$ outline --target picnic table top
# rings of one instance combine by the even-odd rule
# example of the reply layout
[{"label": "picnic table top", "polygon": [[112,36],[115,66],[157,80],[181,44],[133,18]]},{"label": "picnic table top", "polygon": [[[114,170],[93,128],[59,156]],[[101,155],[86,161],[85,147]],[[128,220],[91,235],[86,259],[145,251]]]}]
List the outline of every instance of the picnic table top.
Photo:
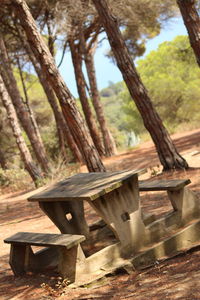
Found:
[{"label": "picnic table top", "polygon": [[104,195],[121,186],[126,182],[130,180],[139,173],[140,173],[144,170],[131,170],[127,171],[109,172],[85,173],[81,173],[77,174],[57,183],[41,192],[34,195],[28,198],[28,201],[58,201],[81,200],[94,200]]}]

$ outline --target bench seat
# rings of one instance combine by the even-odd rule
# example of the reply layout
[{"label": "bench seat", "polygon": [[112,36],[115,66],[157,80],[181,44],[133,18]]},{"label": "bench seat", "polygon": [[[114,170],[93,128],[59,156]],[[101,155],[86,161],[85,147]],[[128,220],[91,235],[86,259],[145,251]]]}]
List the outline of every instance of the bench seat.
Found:
[{"label": "bench seat", "polygon": [[143,181],[139,181],[139,190],[142,191],[172,191],[179,190],[183,188],[190,183],[191,183],[190,179],[185,179],[181,180],[163,180],[149,181],[145,180]]},{"label": "bench seat", "polygon": [[19,232],[4,240],[5,243],[14,244],[21,244],[37,246],[48,247],[55,247],[59,246],[66,247],[66,249],[69,249],[85,240],[85,237],[81,235],[63,234],[49,234],[45,233],[45,234],[41,233],[23,232]]},{"label": "bench seat", "polygon": [[[4,240],[5,243],[11,244],[10,257],[9,263],[15,275],[21,275],[27,271],[40,272],[51,265],[55,261],[59,271],[61,275],[69,278],[72,283],[75,280],[76,272],[76,267],[77,263],[85,259],[84,253],[83,253],[81,248],[80,243],[85,240],[85,236],[81,235],[65,234],[51,234],[41,233],[23,232],[19,232]],[[31,246],[35,246],[48,247],[40,251],[33,253]],[[63,274],[63,261],[66,265],[66,261],[67,261],[69,269]]]},{"label": "bench seat", "polygon": [[178,180],[167,180],[145,181],[139,181],[139,192],[152,191],[166,191],[174,211],[179,221],[175,221],[179,223],[180,226],[195,218],[199,218],[200,207],[200,203],[199,199],[195,193],[191,190],[186,187],[191,181],[187,179]]}]

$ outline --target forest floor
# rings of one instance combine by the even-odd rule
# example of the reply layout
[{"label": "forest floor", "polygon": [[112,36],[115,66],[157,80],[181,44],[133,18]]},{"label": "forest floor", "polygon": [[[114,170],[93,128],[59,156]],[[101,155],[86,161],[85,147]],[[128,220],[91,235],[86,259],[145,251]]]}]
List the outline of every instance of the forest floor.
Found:
[{"label": "forest floor", "polygon": [[[37,203],[28,203],[26,199],[39,190],[34,191],[2,194],[0,197],[0,267],[0,299],[6,300],[10,299],[14,300],[18,299],[23,300],[27,299],[36,300],[45,299],[86,300],[121,299],[150,300],[172,299],[193,300],[200,299],[200,246],[178,256],[160,263],[155,266],[145,270],[136,272],[131,274],[121,273],[110,276],[91,287],[87,287],[74,289],[70,289],[64,286],[64,282],[60,281],[56,274],[35,274],[29,273],[21,277],[15,277],[12,272],[8,263],[9,257],[9,245],[2,243],[4,239],[19,231],[26,231],[52,233],[58,233],[58,230],[38,207]],[[178,150],[188,162],[191,168],[186,171],[176,171],[162,174],[158,158],[152,142],[147,142],[134,149],[129,151],[104,160],[107,170],[114,170],[137,169],[146,168],[148,171],[139,178],[142,179],[153,177],[158,178],[190,178],[192,183],[188,186],[200,197],[200,130],[197,130],[172,136],[173,140],[176,145]],[[152,212],[159,216],[171,210],[170,204],[165,192],[150,192],[141,194],[142,209],[146,212]],[[87,219],[90,224],[95,220],[95,216],[90,208],[86,205],[86,215]],[[80,171],[83,172],[87,170],[83,166]]]}]

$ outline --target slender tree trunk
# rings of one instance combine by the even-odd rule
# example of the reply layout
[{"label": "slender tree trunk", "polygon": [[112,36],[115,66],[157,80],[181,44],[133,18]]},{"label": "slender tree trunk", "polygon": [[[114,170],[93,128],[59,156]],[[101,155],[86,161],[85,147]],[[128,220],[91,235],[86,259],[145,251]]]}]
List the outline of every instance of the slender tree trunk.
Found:
[{"label": "slender tree trunk", "polygon": [[[56,97],[53,90],[49,84],[49,82],[44,78],[42,73],[40,69],[39,73],[37,72],[39,78],[44,90],[47,97],[49,103],[53,111],[55,120],[56,121],[58,134],[59,139],[60,143],[60,147],[61,149],[64,147],[65,139],[72,153],[78,162],[83,162],[83,159],[81,154],[76,144],[68,126],[58,106]],[[63,154],[65,150],[63,148]]]},{"label": "slender tree trunk", "polygon": [[0,97],[7,112],[8,119],[13,132],[13,134],[16,140],[17,145],[19,149],[22,160],[24,163],[26,169],[29,173],[35,184],[37,187],[37,181],[42,178],[42,177],[39,171],[34,164],[31,155],[27,146],[23,138],[21,130],[18,121],[14,106],[13,105],[8,94],[2,79],[0,75]]},{"label": "slender tree trunk", "polygon": [[[45,149],[43,145],[43,143],[38,126],[35,118],[34,113],[30,105],[29,99],[28,95],[24,78],[23,73],[19,59],[17,59],[17,64],[19,72],[22,85],[24,94],[25,101],[23,101],[25,108],[29,114],[30,119],[33,127],[34,133],[37,139],[37,143],[39,144],[39,148],[42,150],[41,159],[40,157],[41,163],[41,165],[44,171],[47,173],[48,169],[48,163]],[[12,73],[11,66],[9,66],[10,68],[10,73],[12,77]],[[27,134],[29,138],[30,135],[31,134]],[[17,82],[16,85],[17,87]],[[37,159],[37,156],[36,157]]]},{"label": "slender tree trunk", "polygon": [[74,68],[76,80],[77,88],[80,100],[85,117],[91,136],[96,147],[101,157],[105,154],[98,130],[96,126],[94,117],[91,110],[88,100],[85,88],[85,81],[82,69],[82,57],[81,53],[79,49],[79,45],[80,44],[76,45],[74,40],[70,39],[69,42],[70,49]]},{"label": "slender tree trunk", "polygon": [[[84,162],[81,154],[70,132],[70,130],[58,106],[56,97],[55,96],[54,92],[46,78],[34,56],[32,51],[27,43],[24,42],[24,46],[37,74],[41,84],[47,97],[49,103],[53,111],[55,120],[56,122],[59,140],[61,150],[64,146],[66,140],[69,147],[76,160],[80,162]],[[63,156],[65,156],[64,151],[65,151],[63,148]]]},{"label": "slender tree trunk", "polygon": [[[6,159],[6,155],[4,154],[8,151],[6,150],[2,150],[0,147],[0,168],[4,169],[2,170],[8,169],[8,165],[7,164],[8,160]],[[3,128],[4,128],[6,124],[4,122],[2,118],[0,125],[0,143],[3,144],[4,142],[3,137],[2,139],[3,132]]]},{"label": "slender tree trunk", "polygon": [[[62,132],[62,124],[59,123],[60,118],[57,118],[57,113],[59,114],[58,110],[54,112],[54,105],[50,104],[57,101],[56,100],[53,90],[49,86],[48,88],[48,83],[45,79],[44,77],[44,80],[40,71],[40,67],[35,58],[28,44],[25,40],[26,39],[20,29],[18,25],[13,18],[15,25],[16,30],[18,34],[20,42],[21,42],[29,58],[33,65],[45,93],[49,103],[53,111],[56,124],[60,152],[62,157],[64,161],[67,161],[67,155],[65,147],[65,142],[64,129]],[[22,72],[19,59],[17,59],[18,64],[18,68],[20,71],[20,75],[23,87],[26,103],[28,103],[28,98]],[[50,51],[54,49],[50,47],[53,45],[49,42],[48,44]],[[49,25],[48,28],[48,38],[51,33]],[[49,40],[53,41],[52,36]],[[55,107],[57,104],[55,102]],[[51,53],[52,55],[53,57],[53,53]]]},{"label": "slender tree trunk", "polygon": [[86,47],[84,47],[85,51],[84,50],[85,58],[85,62],[89,81],[91,94],[94,107],[97,117],[102,133],[104,144],[106,157],[107,156],[117,155],[117,150],[115,142],[107,126],[106,121],[104,114],[103,107],[101,103],[100,97],[97,85],[95,69],[94,64],[94,49],[92,49],[86,50]]},{"label": "slender tree trunk", "polygon": [[175,147],[169,135],[153,105],[143,84],[138,74],[132,61],[118,26],[117,20],[111,13],[105,0],[92,0],[98,12],[107,35],[118,66],[123,76],[125,82],[128,88],[131,95],[134,100],[139,111],[143,119],[144,124],[146,128],[149,132],[154,142],[160,161],[163,166],[165,170],[177,168],[188,168],[188,165],[184,158],[180,156]]},{"label": "slender tree trunk", "polygon": [[197,10],[195,6],[196,1],[194,0],[177,0],[177,3],[179,7],[185,25],[188,32],[190,43],[196,57],[197,62],[200,68],[200,19]]},{"label": "slender tree trunk", "polygon": [[55,58],[55,50],[54,43],[55,45],[56,36],[53,35],[52,24],[52,17],[50,11],[46,5],[45,14],[45,20],[46,18],[45,22],[47,27],[48,35],[48,47],[50,52],[53,58],[54,56]]},{"label": "slender tree trunk", "polygon": [[5,45],[2,37],[0,35],[0,55],[2,64],[0,64],[0,72],[7,89],[17,113],[17,115],[29,139],[37,159],[41,166],[44,171],[47,175],[49,170],[47,157],[37,125],[34,119],[33,114],[30,117],[30,112],[26,105],[24,104],[19,91],[16,80],[13,73],[7,53]]},{"label": "slender tree trunk", "polygon": [[[0,167],[4,170],[8,169],[6,159],[3,151],[0,149]],[[1,96],[1,92],[0,90],[0,94]],[[0,87],[1,89],[1,84]]]},{"label": "slender tree trunk", "polygon": [[38,60],[45,75],[55,92],[60,103],[64,116],[66,119],[75,140],[83,156],[88,169],[91,172],[104,172],[105,168],[97,151],[94,145],[90,135],[86,124],[76,106],[75,100],[71,94],[62,78],[59,73],[58,69],[56,68],[54,60],[49,51],[36,26],[35,22],[25,1],[21,0],[11,0],[12,6],[22,25],[26,34],[29,44],[37,59]]}]

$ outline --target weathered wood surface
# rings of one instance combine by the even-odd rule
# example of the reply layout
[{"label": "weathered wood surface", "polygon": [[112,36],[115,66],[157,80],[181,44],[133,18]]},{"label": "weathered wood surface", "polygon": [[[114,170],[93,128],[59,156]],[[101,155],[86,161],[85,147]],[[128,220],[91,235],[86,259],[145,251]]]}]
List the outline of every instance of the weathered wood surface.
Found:
[{"label": "weathered wood surface", "polygon": [[[53,263],[57,266],[61,275],[66,277],[72,282],[74,282],[76,277],[76,268],[80,261],[84,261],[85,256],[81,248],[80,243],[85,240],[85,237],[80,235],[60,234],[46,234],[26,232],[18,232],[18,233],[4,240],[5,243],[11,244],[10,258],[9,261],[11,267],[13,271],[16,276],[24,274],[28,271],[37,272],[43,272],[45,268],[49,266]],[[39,251],[34,254],[31,247],[32,245],[39,246],[48,247],[52,248],[45,248],[43,252]],[[66,264],[68,267],[66,270]]]},{"label": "weathered wood surface", "polygon": [[113,232],[116,238],[120,241],[121,245],[121,250],[125,256],[132,254],[139,250],[144,241],[145,237],[145,226],[141,214],[141,209],[139,201],[138,179],[136,175],[131,181],[127,182],[111,193],[100,197],[99,198],[89,202],[90,204],[96,211]]},{"label": "weathered wood surface", "polygon": [[62,246],[66,248],[67,249],[69,249],[80,243],[85,240],[85,237],[82,235],[61,234],[45,234],[39,233],[23,232],[19,232],[4,240],[5,243],[14,244],[14,243],[21,244],[31,245],[48,247],[51,246]]},{"label": "weathered wood surface", "polygon": [[[85,219],[83,202],[84,201],[81,200],[77,201],[42,201],[38,203],[40,207],[50,219],[57,227],[60,231],[61,233],[65,234],[69,234],[84,235],[87,239],[89,236],[89,228],[87,223]],[[68,217],[72,217],[70,218],[68,220]]]},{"label": "weathered wood surface", "polygon": [[186,179],[182,180],[165,180],[147,181],[139,181],[139,190],[142,191],[169,191],[182,189],[182,188],[190,183],[191,183],[190,179]]},{"label": "weathered wood surface", "polygon": [[108,172],[84,173],[78,174],[61,181],[49,188],[40,193],[34,195],[27,200],[29,201],[58,201],[81,200],[94,200],[118,188],[130,180],[143,170],[130,170],[132,171]]}]

